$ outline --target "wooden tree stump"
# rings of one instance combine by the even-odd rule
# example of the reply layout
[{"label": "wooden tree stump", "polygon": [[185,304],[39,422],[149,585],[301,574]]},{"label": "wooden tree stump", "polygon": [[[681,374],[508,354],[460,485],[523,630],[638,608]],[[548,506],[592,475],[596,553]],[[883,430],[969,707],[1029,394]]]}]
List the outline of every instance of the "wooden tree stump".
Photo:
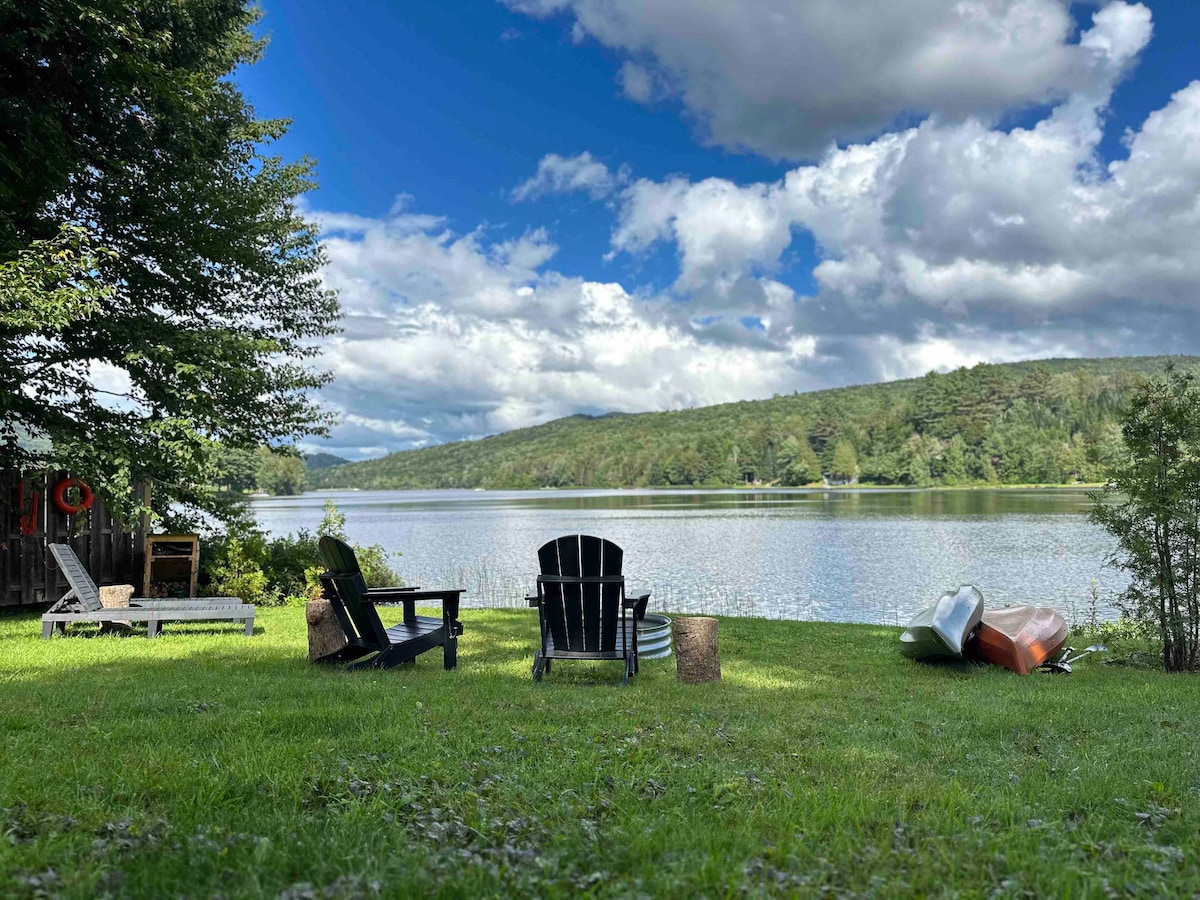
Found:
[{"label": "wooden tree stump", "polygon": [[[124,584],[99,586],[99,596],[102,606],[106,608],[127,608],[135,590],[133,585]],[[131,631],[134,624],[130,621],[103,622],[100,627],[101,632],[112,632],[123,633]]]},{"label": "wooden tree stump", "polygon": [[119,584],[99,587],[100,602],[104,608],[123,608],[128,607],[134,591],[134,586],[126,584]]},{"label": "wooden tree stump", "polygon": [[718,620],[710,617],[676,617],[671,620],[678,678],[685,683],[700,683],[721,680],[721,674],[718,641]]},{"label": "wooden tree stump", "polygon": [[310,661],[315,661],[338,651],[347,646],[349,641],[333,611],[330,601],[326,599],[317,599],[306,602],[305,613],[308,626],[309,656]]}]

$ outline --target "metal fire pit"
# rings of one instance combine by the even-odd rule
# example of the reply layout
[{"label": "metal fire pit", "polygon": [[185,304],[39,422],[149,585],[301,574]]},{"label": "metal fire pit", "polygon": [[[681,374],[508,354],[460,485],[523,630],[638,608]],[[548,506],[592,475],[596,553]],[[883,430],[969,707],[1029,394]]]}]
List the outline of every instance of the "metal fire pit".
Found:
[{"label": "metal fire pit", "polygon": [[[672,656],[672,637],[671,620],[668,616],[648,613],[637,626],[638,652],[639,659],[657,659]],[[618,648],[624,648],[621,632],[618,626],[617,637]]]}]

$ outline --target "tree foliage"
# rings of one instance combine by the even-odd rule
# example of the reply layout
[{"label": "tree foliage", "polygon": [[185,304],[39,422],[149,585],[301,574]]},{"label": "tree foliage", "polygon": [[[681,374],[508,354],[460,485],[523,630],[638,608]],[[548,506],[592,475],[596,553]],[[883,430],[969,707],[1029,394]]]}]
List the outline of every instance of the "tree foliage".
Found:
[{"label": "tree foliage", "polygon": [[96,276],[99,253],[111,252],[92,248],[86,228],[63,226],[53,238],[33,241],[30,246],[20,250],[15,259],[0,263],[0,296],[5,300],[0,306],[0,327],[9,339],[22,345],[22,352],[2,359],[4,384],[8,386],[16,379],[36,383],[44,376],[37,369],[45,367],[12,365],[38,357],[49,357],[61,351],[60,341],[65,328],[96,313],[113,292],[112,287],[101,283]]},{"label": "tree foliage", "polygon": [[[250,31],[258,13],[242,0],[41,0],[35,3],[0,2],[0,262],[7,262],[0,307],[5,339],[0,356],[3,462],[10,467],[64,466],[88,479],[118,510],[133,513],[132,481],[154,480],[160,508],[176,500],[212,509],[208,490],[217,442],[249,447],[321,432],[323,419],[310,394],[327,379],[306,363],[316,352],[314,340],[332,332],[337,320],[337,300],[319,281],[322,256],[315,230],[297,209],[297,198],[312,187],[312,161],[286,162],[266,149],[285,132],[286,121],[259,119],[229,77],[237,66],[254,63],[263,47]],[[30,328],[27,312],[35,302],[52,313]]]},{"label": "tree foliage", "polygon": [[[98,401],[88,377],[88,363],[65,356],[64,331],[95,314],[114,291],[96,278],[97,252],[92,249],[86,229],[65,227],[52,239],[36,240],[10,260],[0,263],[0,333],[6,345],[0,358],[0,397],[23,398],[31,404],[51,404],[57,396],[75,396],[75,415],[102,421],[112,414]],[[0,447],[15,448],[34,437],[29,425],[7,414],[0,423]],[[61,364],[50,364],[48,360],[64,358]]]},{"label": "tree foliage", "polygon": [[1118,538],[1118,548],[1111,562],[1131,575],[1131,584],[1122,596],[1125,612],[1137,621],[1151,623],[1161,640],[1163,664],[1168,671],[1195,671],[1200,663],[1200,430],[1200,388],[1193,373],[1171,372],[1164,378],[1151,381],[1136,393],[1122,428],[1126,456],[1112,468],[1109,484],[1096,495],[1091,517]]},{"label": "tree foliage", "polygon": [[256,472],[256,488],[266,493],[279,496],[295,495],[303,492],[307,485],[305,460],[297,453],[288,449],[278,450],[263,447],[257,451],[258,465]]},{"label": "tree foliage", "polygon": [[314,470],[347,463],[346,459],[328,453],[301,454],[291,447],[270,448],[265,446],[256,448],[222,447],[217,454],[213,483],[219,490],[236,494],[255,492],[283,495],[299,494],[308,487],[308,472]]},{"label": "tree foliage", "polygon": [[833,448],[829,470],[832,475],[840,479],[851,480],[856,477],[858,470],[857,455],[853,445],[847,440],[838,440]]},{"label": "tree foliage", "polygon": [[[380,459],[308,472],[310,483],[324,487],[397,488],[497,488],[731,485],[750,483],[797,485],[819,483],[824,476],[853,477],[856,468],[861,483],[910,486],[1009,483],[1103,482],[1107,464],[1121,455],[1120,420],[1131,396],[1147,375],[1162,373],[1168,358],[1135,358],[986,365],[905,381],[800,394],[672,412],[568,418],[483,439],[399,453]],[[1196,366],[1195,358],[1179,358],[1180,365]]]}]

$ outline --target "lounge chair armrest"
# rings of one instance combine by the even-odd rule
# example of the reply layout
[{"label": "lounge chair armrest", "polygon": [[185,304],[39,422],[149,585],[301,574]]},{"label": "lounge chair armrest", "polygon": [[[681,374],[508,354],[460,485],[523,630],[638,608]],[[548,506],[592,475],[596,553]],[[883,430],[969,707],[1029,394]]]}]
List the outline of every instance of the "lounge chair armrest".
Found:
[{"label": "lounge chair armrest", "polygon": [[536,608],[538,606],[539,598],[537,594],[532,594],[525,597],[528,606],[532,608]]},{"label": "lounge chair armrest", "polygon": [[368,588],[366,594],[369,599],[374,599],[388,595],[395,594],[407,594],[419,590],[418,586],[387,586],[389,587]]}]

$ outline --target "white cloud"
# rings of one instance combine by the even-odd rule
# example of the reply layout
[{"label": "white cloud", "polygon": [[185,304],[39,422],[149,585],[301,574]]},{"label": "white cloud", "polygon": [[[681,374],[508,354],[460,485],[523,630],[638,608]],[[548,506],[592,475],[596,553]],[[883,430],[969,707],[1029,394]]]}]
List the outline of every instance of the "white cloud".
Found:
[{"label": "white cloud", "polygon": [[[540,229],[509,241],[489,242],[482,230],[459,236],[437,229],[422,233],[382,219],[327,239],[326,283],[340,291],[345,314],[345,333],[327,343],[324,361],[336,377],[325,398],[343,414],[330,446],[355,455],[358,447],[383,446],[393,450],[527,426],[581,411],[638,411],[708,404],[792,390],[803,378],[797,367],[814,352],[813,338],[777,328],[770,349],[727,340],[717,343],[692,328],[674,309],[685,305],[666,298],[639,299],[619,285],[589,282],[543,269],[555,249]],[[780,284],[769,289],[776,303],[791,302],[790,290]]]},{"label": "white cloud", "polygon": [[624,192],[621,219],[612,239],[613,250],[640,252],[661,239],[674,240],[680,253],[680,274],[675,287],[686,292],[708,288],[725,297],[741,276],[755,269],[772,270],[791,240],[791,224],[781,187],[765,185],[737,186],[727,180],[712,178],[693,185],[679,178],[660,184],[640,179]]},{"label": "white cloud", "polygon": [[736,307],[749,296],[738,287],[780,268],[795,229],[811,232],[823,257],[813,271],[819,295],[797,305],[793,330],[849,340],[872,334],[944,336],[986,322],[994,335],[1021,328],[1064,329],[1119,321],[1122,311],[1149,300],[1156,311],[1143,322],[1148,335],[1163,325],[1172,303],[1191,316],[1197,308],[1195,285],[1200,282],[1200,201],[1200,81],[1180,91],[1128,138],[1129,157],[1104,168],[1096,155],[1110,90],[1151,35],[1145,8],[1116,2],[1097,12],[1080,45],[1095,54],[1092,79],[1031,128],[995,129],[975,117],[955,124],[933,120],[871,142],[828,151],[819,162],[794,169],[777,183],[738,185],[723,179],[636,181],[621,194],[621,215],[612,235],[613,252],[643,253],[659,241],[674,244],[680,264],[676,290],[691,293],[711,309],[723,295]]},{"label": "white cloud", "polygon": [[618,72],[618,79],[625,94],[630,99],[640,103],[649,103],[657,99],[662,99],[667,93],[666,89],[656,81],[654,73],[646,67],[635,62],[627,60],[623,63]]},{"label": "white cloud", "polygon": [[1074,28],[1068,0],[909,0],[884,4],[875,0],[757,0],[753,3],[731,3],[726,0],[504,0],[511,8],[532,16],[570,15],[576,38],[589,37],[625,57],[617,76],[628,97],[643,104],[665,96],[676,96],[713,142],[781,158],[812,158],[835,141],[859,140],[877,135],[902,118],[933,114],[945,119],[996,116],[1009,110],[1055,101],[1126,65],[1148,35],[1151,20],[1145,6],[1114,2],[1097,13],[1097,25],[1083,41],[1072,42]]},{"label": "white cloud", "polygon": [[573,157],[564,157],[554,153],[547,154],[540,160],[535,174],[512,191],[512,200],[519,201],[536,199],[547,194],[584,191],[594,199],[601,199],[609,195],[615,188],[628,179],[628,172],[623,169],[615,173],[611,172],[605,164],[595,159],[590,153],[585,151]]}]

